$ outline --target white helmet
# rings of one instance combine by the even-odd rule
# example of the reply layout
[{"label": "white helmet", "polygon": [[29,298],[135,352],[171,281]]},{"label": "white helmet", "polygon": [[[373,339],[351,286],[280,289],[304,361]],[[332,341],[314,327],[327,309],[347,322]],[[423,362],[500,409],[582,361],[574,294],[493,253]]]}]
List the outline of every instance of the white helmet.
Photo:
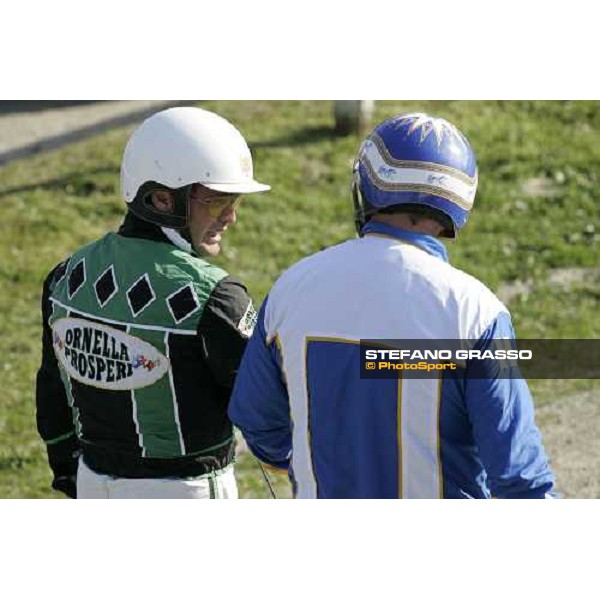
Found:
[{"label": "white helmet", "polygon": [[216,191],[235,194],[245,194],[270,190],[270,186],[254,181],[251,153],[241,133],[228,121],[214,113],[196,107],[176,107],[159,112],[144,121],[133,133],[126,146],[121,165],[121,193],[132,212],[145,219],[167,227],[182,228],[187,225],[187,216],[181,213],[165,218],[153,211],[146,201],[151,192],[158,189],[180,190],[197,183]]}]

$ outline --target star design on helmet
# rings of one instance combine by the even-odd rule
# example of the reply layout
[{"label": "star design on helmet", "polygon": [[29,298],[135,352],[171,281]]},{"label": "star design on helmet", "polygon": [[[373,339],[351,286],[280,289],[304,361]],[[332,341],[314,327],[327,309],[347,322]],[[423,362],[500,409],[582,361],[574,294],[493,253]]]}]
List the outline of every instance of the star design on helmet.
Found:
[{"label": "star design on helmet", "polygon": [[395,124],[398,128],[408,125],[407,135],[411,135],[416,132],[420,132],[420,137],[419,144],[423,143],[433,131],[436,138],[438,149],[442,142],[445,134],[456,137],[461,142],[461,136],[457,129],[445,119],[433,117],[423,113],[413,113],[399,116]]}]

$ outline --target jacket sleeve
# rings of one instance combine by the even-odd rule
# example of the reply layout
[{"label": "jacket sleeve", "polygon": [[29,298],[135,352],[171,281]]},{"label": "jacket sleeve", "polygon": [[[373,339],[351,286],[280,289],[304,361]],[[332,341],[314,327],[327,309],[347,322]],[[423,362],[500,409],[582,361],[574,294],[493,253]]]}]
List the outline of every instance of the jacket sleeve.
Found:
[{"label": "jacket sleeve", "polygon": [[250,449],[257,458],[266,464],[279,469],[288,469],[292,450],[292,426],[288,395],[282,371],[282,358],[275,339],[267,340],[264,319],[268,298],[263,304],[259,313],[256,327],[244,355],[236,381],[229,408],[230,419],[241,430]]},{"label": "jacket sleeve", "polygon": [[[480,360],[476,366],[468,366],[466,385],[466,402],[480,456],[488,476],[488,485],[493,496],[500,498],[539,498],[552,497],[555,479],[548,462],[539,431],[534,420],[534,405],[528,386],[516,365],[507,366],[496,360]],[[486,331],[475,348],[482,350],[511,346],[515,348],[515,336],[510,317],[507,313],[502,313]]]},{"label": "jacket sleeve", "polygon": [[231,391],[243,353],[256,321],[256,313],[246,289],[241,283],[231,277],[226,277],[217,284],[207,302],[198,326],[198,333],[200,337],[203,356],[212,374],[219,385]]},{"label": "jacket sleeve", "polygon": [[63,276],[67,266],[66,262],[57,266],[49,275],[44,284],[42,296],[42,362],[37,374],[36,387],[36,413],[37,429],[46,446],[49,464],[53,474],[52,487],[74,498],[74,480],[77,470],[79,449],[71,411],[53,347],[52,334],[49,321],[52,312],[51,291],[55,282]]}]

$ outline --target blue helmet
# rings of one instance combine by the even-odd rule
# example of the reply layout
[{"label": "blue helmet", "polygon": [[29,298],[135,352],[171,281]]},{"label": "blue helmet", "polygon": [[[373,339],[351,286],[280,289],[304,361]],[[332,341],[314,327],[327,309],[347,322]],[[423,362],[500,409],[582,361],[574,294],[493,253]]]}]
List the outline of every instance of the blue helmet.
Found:
[{"label": "blue helmet", "polygon": [[472,207],[477,187],[477,167],[475,155],[466,137],[453,125],[446,120],[421,113],[407,113],[390,118],[376,127],[362,144],[354,166],[353,193],[356,225],[358,233],[371,216],[383,209],[402,204],[419,205],[440,211],[450,218],[452,225],[442,233],[448,237],[455,237],[456,231],[465,225]]}]

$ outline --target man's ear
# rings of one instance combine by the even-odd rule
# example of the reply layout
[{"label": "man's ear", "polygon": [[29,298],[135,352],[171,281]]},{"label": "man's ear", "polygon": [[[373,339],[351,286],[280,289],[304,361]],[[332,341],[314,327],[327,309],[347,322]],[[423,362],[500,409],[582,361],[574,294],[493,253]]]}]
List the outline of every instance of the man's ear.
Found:
[{"label": "man's ear", "polygon": [[162,212],[169,213],[173,213],[174,207],[174,200],[172,195],[169,191],[165,190],[159,190],[152,193],[151,198],[151,202],[153,206],[157,211]]}]

